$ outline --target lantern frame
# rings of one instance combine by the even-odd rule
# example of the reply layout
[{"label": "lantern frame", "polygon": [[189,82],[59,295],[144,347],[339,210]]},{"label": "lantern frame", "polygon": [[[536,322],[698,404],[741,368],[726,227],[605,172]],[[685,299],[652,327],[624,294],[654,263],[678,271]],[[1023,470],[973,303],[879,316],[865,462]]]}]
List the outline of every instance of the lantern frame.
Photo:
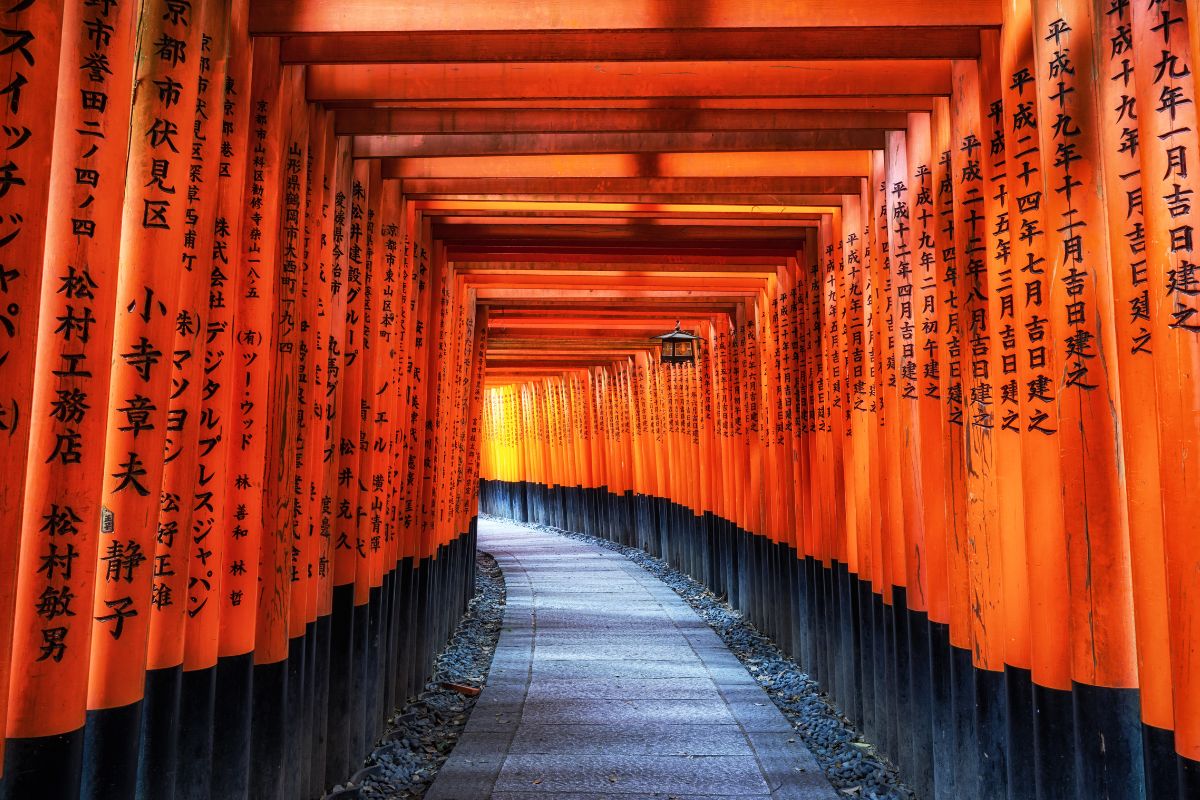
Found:
[{"label": "lantern frame", "polygon": [[696,342],[700,341],[701,337],[681,330],[680,322],[678,320],[674,330],[650,338],[660,341],[661,345],[660,359],[662,363],[673,364],[694,364],[696,354]]}]

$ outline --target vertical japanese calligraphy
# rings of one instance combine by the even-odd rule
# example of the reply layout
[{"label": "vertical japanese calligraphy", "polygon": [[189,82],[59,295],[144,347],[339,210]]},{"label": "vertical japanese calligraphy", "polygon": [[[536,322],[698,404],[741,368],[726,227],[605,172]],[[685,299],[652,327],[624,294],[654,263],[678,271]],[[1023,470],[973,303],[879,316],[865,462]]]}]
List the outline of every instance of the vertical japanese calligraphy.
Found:
[{"label": "vertical japanese calligraphy", "polygon": [[[1192,799],[1200,790],[1200,585],[1194,521],[1200,517],[1200,272],[1195,261],[1199,0],[967,0],[957,3],[705,3],[704,14],[669,22],[592,7],[582,16],[622,25],[554,32],[534,63],[513,67],[557,0],[527,0],[530,29],[511,36],[485,26],[487,2],[464,0],[442,15],[379,0],[6,0],[0,6],[0,517],[0,719],[6,724],[0,799],[180,800],[317,798],[355,773],[397,705],[419,690],[471,595],[479,510],[595,534],[647,551],[708,586],[803,667],[919,796],[933,800]],[[675,324],[697,336],[691,362],[663,359],[652,337]]]},{"label": "vertical japanese calligraphy", "polygon": [[[54,161],[49,171],[45,245],[35,367],[21,382],[34,392],[24,411],[30,432],[19,562],[13,558],[18,578],[11,663],[22,683],[11,685],[7,735],[24,742],[7,755],[10,792],[33,791],[21,779],[79,750],[85,711],[91,623],[84,609],[90,608],[101,517],[103,434],[108,393],[119,242],[137,14],[135,8],[40,3],[48,17],[29,16],[24,24],[45,24],[39,48],[58,35],[46,22],[61,13],[62,43],[60,64],[57,49],[34,50],[42,64],[18,63],[18,74],[52,82],[58,73],[57,111],[53,116],[35,108],[26,119],[42,126],[53,123]],[[21,237],[37,235],[36,200],[25,198],[18,216],[27,218],[32,230],[19,221],[7,247],[31,247]],[[21,259],[34,259],[21,269],[5,255],[7,281],[33,283],[37,249],[29,249]],[[79,792],[78,770],[61,770],[49,792],[69,795]],[[44,84],[9,96],[19,104],[42,105]],[[19,150],[42,147],[31,125],[5,121],[6,128],[29,133]],[[47,174],[46,153],[24,165]],[[35,318],[31,304],[24,308],[25,326]],[[22,508],[5,498],[6,514]]]},{"label": "vertical japanese calligraphy", "polygon": [[161,486],[172,388],[172,371],[188,201],[189,170],[199,77],[203,4],[164,0],[143,5],[135,80],[148,88],[136,96],[132,113],[116,299],[113,349],[104,462],[104,490],[91,643],[88,708],[99,713],[90,716],[85,747],[84,796],[96,796],[134,784],[138,754],[136,718],[120,713],[143,697]]}]

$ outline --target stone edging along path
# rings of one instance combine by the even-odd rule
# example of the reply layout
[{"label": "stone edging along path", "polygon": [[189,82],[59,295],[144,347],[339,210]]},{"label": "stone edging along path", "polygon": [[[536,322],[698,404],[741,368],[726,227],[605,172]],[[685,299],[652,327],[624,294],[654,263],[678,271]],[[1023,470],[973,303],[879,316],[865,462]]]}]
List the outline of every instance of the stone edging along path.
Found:
[{"label": "stone edging along path", "polygon": [[465,728],[469,714],[477,699],[449,688],[443,688],[441,683],[452,683],[479,689],[485,684],[500,631],[506,600],[504,577],[493,556],[480,552],[476,560],[476,592],[450,641],[436,659],[435,672],[422,693],[396,712],[389,721],[388,731],[359,771],[347,783],[336,788],[326,796],[330,800],[393,800],[422,797],[446,760]]}]

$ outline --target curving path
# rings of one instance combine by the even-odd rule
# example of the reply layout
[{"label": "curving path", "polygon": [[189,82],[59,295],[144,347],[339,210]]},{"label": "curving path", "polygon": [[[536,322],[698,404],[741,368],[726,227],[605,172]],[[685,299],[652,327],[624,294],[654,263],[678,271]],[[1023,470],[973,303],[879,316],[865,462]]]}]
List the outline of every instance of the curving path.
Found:
[{"label": "curving path", "polygon": [[718,637],[670,588],[621,555],[574,540],[498,521],[480,520],[478,547],[494,555],[506,575],[507,605],[504,624],[486,687],[473,711],[464,734],[426,796],[427,800],[580,800],[610,797],[614,800],[756,798],[831,800],[836,796],[814,760],[780,712]]}]

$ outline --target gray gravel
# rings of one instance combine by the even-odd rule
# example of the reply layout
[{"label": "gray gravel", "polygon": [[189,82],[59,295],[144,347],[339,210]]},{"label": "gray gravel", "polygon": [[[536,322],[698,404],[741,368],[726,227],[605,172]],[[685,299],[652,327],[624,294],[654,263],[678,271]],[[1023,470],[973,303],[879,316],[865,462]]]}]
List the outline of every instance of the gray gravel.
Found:
[{"label": "gray gravel", "polygon": [[811,750],[833,786],[844,796],[869,800],[915,800],[915,793],[903,783],[896,767],[874,748],[821,690],[819,684],[796,663],[781,652],[770,639],[759,631],[738,611],[719,599],[703,585],[670,567],[667,563],[640,550],[601,538],[542,525],[516,523],[620,552],[669,586],[709,624],[762,687],[796,730],[807,747]]},{"label": "gray gravel", "polygon": [[481,552],[476,555],[476,592],[454,634],[435,662],[435,672],[420,695],[412,699],[389,720],[388,730],[361,770],[344,785],[337,787],[326,796],[330,800],[391,800],[422,797],[461,735],[476,699],[442,687],[443,682],[481,688],[485,684],[500,631],[505,605],[505,591],[502,573],[492,556]]}]

